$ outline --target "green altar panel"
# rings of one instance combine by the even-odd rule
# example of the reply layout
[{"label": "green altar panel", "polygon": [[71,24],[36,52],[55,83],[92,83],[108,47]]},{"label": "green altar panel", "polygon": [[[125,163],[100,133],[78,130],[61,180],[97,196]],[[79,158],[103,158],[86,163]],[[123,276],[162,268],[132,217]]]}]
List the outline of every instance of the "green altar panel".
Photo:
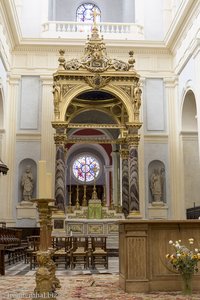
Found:
[{"label": "green altar panel", "polygon": [[89,199],[88,208],[88,219],[101,219],[102,217],[102,211],[101,200],[97,199],[93,200],[92,198],[90,201]]}]

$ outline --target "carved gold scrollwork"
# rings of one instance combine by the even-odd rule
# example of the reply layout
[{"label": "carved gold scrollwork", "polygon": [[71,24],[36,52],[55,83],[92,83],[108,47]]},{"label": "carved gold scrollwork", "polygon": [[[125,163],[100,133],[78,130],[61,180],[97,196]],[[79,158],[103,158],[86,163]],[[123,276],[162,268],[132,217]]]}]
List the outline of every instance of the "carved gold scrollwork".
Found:
[{"label": "carved gold scrollwork", "polygon": [[62,85],[61,93],[63,98],[64,98],[69,91],[73,88],[73,85],[65,84]]},{"label": "carved gold scrollwork", "polygon": [[90,86],[97,90],[100,89],[108,84],[111,79],[110,77],[103,77],[99,75],[101,74],[97,74],[93,76],[88,77],[90,76],[84,77],[85,82]]},{"label": "carved gold scrollwork", "polygon": [[128,96],[131,96],[131,91],[132,87],[130,86],[126,86],[122,85],[124,86],[120,86],[121,89],[125,91]]}]

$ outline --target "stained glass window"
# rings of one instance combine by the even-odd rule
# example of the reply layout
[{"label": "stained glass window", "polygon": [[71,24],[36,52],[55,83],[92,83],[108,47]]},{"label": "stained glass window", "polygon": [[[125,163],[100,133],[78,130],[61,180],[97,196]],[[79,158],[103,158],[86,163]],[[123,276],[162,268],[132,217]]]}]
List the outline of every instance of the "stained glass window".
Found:
[{"label": "stained glass window", "polygon": [[73,170],[73,174],[79,181],[84,182],[90,182],[94,180],[94,178],[97,178],[99,174],[100,170],[100,165],[98,160],[94,156],[88,155],[80,155],[73,163],[73,167],[72,165]]},{"label": "stained glass window", "polygon": [[76,15],[77,22],[84,22],[93,23],[94,19],[94,16],[93,13],[95,9],[97,14],[96,18],[96,21],[97,23],[100,22],[100,12],[99,8],[95,5],[90,3],[85,3],[80,6],[79,6],[77,10]]}]

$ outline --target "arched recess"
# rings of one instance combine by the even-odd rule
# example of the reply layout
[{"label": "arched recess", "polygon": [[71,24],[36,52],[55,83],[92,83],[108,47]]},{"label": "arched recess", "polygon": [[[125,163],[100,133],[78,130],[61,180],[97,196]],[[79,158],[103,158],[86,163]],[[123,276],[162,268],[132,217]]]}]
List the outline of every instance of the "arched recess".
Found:
[{"label": "arched recess", "polygon": [[200,197],[199,199],[200,189],[199,180],[200,176],[199,153],[198,131],[197,120],[197,109],[195,96],[192,90],[188,90],[184,96],[182,109],[181,124],[182,128],[181,135],[182,139],[183,155],[184,182],[184,191],[185,209],[192,208],[195,206],[200,206]]},{"label": "arched recess", "polygon": [[80,145],[76,144],[71,145],[67,145],[68,150],[66,160],[66,179],[67,177],[66,185],[67,195],[66,200],[68,205],[69,201],[69,197],[70,189],[73,193],[72,198],[72,204],[75,204],[76,190],[76,185],[79,185],[80,204],[82,203],[83,193],[83,188],[84,184],[88,185],[87,186],[87,200],[89,200],[92,196],[94,181],[89,182],[86,184],[85,182],[80,183],[73,175],[73,170],[72,166],[75,159],[80,156],[85,154],[90,156],[90,155],[97,159],[99,163],[100,167],[100,172],[97,178],[96,183],[97,192],[100,200],[103,196],[104,186],[107,185],[108,181],[108,175],[105,168],[111,164],[112,159],[107,150],[102,145],[98,144],[89,144],[85,143]]},{"label": "arched recess", "polygon": [[161,202],[166,203],[166,183],[165,170],[165,166],[163,162],[159,160],[154,160],[149,163],[148,170],[148,180],[149,184],[148,195],[149,203],[156,202]]},{"label": "arched recess", "polygon": [[32,198],[36,198],[37,186],[37,165],[35,161],[29,158],[25,158],[27,159],[23,159],[19,164],[18,171],[19,176],[18,177],[18,202],[24,201],[23,200],[23,196],[22,181],[22,177],[24,173],[26,170],[27,166],[30,166],[33,177],[33,191]]},{"label": "arched recess", "polygon": [[0,88],[0,130],[4,129],[3,128],[4,121],[4,117],[3,102],[3,93],[1,85]]},{"label": "arched recess", "polygon": [[[125,93],[123,89],[117,88],[116,86],[110,87],[112,86],[105,86],[107,87],[101,90],[105,92],[106,93],[108,92],[112,94],[121,101],[125,108],[128,114],[129,118],[129,122],[133,122],[134,120],[134,111],[133,104],[130,100],[130,96],[126,93]],[[65,120],[65,114],[71,102],[79,95],[88,91],[93,91],[93,89],[87,87],[87,85],[83,85],[77,86],[77,84],[74,88],[70,89],[70,90],[65,96],[62,101],[60,105],[60,120]]]}]

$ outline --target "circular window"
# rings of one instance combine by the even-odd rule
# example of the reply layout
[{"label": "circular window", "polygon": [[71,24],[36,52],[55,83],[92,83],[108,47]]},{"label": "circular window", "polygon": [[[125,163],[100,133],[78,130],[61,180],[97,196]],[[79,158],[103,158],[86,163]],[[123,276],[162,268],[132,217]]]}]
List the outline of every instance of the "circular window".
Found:
[{"label": "circular window", "polygon": [[72,170],[73,168],[73,174],[76,178],[78,180],[82,182],[90,182],[94,180],[94,178],[97,178],[99,174],[100,170],[100,164],[97,158],[91,155],[82,155],[75,159],[75,160],[73,163]]}]

